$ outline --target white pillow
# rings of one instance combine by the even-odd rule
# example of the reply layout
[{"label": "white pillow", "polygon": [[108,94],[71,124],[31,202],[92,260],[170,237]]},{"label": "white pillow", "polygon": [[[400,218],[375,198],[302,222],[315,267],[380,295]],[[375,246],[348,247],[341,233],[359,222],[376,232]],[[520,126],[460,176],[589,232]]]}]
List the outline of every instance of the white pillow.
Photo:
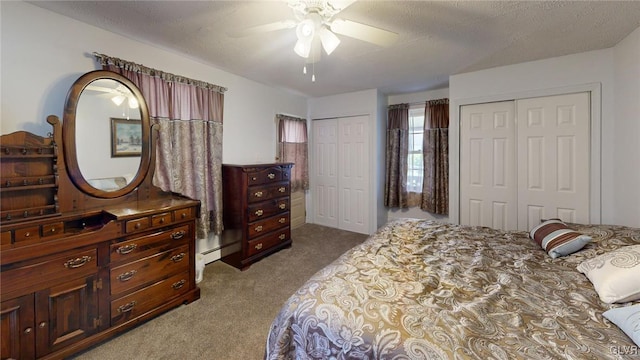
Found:
[{"label": "white pillow", "polygon": [[584,261],[578,265],[577,270],[586,275],[593,285],[600,298],[603,302],[610,303],[619,302],[621,303],[640,299],[640,245],[631,245],[622,247],[608,253]]},{"label": "white pillow", "polygon": [[612,322],[628,335],[636,345],[640,346],[640,304],[636,305],[611,309],[603,313],[603,316]]}]

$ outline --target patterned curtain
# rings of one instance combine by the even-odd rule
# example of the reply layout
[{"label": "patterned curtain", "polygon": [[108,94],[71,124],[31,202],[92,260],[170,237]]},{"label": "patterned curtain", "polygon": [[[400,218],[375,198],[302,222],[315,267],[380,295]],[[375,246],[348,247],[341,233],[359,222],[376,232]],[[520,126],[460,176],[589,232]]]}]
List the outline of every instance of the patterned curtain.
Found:
[{"label": "patterned curtain", "polygon": [[278,155],[280,161],[294,163],[291,175],[291,192],[309,189],[308,160],[308,147],[307,124],[305,119],[297,118],[279,114],[276,117],[278,121],[278,140],[279,144]]},{"label": "patterned curtain", "polygon": [[427,101],[425,109],[425,126],[423,142],[424,160],[424,173],[421,209],[432,213],[444,215],[448,215],[448,176],[449,160],[448,155],[449,151],[448,142],[449,112],[449,98]]},{"label": "patterned curtain", "polygon": [[408,166],[408,140],[409,128],[408,124],[409,112],[409,104],[399,104],[390,106],[388,110],[388,121],[386,145],[386,171],[385,192],[384,205],[387,207],[395,207],[406,208],[408,200],[407,188],[406,186]]},{"label": "patterned curtain", "polygon": [[156,166],[153,183],[164,191],[178,193],[190,198],[200,200],[202,210],[197,223],[197,238],[207,238],[210,230],[219,235],[223,230],[222,215],[222,133],[224,94],[225,88],[200,81],[174,75],[116,58],[100,54],[93,54],[104,69],[119,73],[128,78],[139,87],[148,105],[151,121],[159,130],[156,152]]}]

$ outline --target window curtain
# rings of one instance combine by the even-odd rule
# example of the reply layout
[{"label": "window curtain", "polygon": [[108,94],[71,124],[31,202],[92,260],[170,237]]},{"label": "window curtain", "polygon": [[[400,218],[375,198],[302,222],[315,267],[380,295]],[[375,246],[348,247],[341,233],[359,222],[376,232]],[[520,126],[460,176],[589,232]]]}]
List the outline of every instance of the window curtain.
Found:
[{"label": "window curtain", "polygon": [[424,160],[424,172],[421,209],[432,213],[444,215],[448,215],[448,183],[449,179],[448,175],[449,163],[448,129],[449,125],[449,98],[427,101],[425,108],[425,126],[423,142]]},{"label": "window curtain", "polygon": [[409,127],[408,123],[409,113],[409,104],[392,105],[388,109],[388,120],[386,144],[386,173],[384,206],[389,207],[397,207],[404,208],[408,207],[408,197],[406,184],[408,167],[408,143]]},{"label": "window curtain", "polygon": [[297,118],[279,114],[276,117],[278,121],[278,149],[280,161],[294,163],[291,175],[291,192],[309,189],[308,160],[308,143],[307,124],[305,119]]},{"label": "window curtain", "polygon": [[197,222],[197,238],[207,238],[210,231],[220,235],[223,229],[222,216],[222,135],[224,94],[225,88],[199,81],[167,73],[106,55],[93,54],[104,69],[124,75],[139,87],[148,105],[151,123],[159,130],[156,148],[156,162],[153,183],[164,191],[177,193],[201,201],[200,217]]}]

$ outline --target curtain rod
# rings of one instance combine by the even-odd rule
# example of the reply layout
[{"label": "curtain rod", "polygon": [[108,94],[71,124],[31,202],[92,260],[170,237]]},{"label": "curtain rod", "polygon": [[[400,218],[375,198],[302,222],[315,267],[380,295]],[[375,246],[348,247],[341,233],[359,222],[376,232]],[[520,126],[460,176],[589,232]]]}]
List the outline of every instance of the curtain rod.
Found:
[{"label": "curtain rod", "polygon": [[126,67],[131,70],[153,76],[157,76],[166,80],[189,84],[216,91],[216,92],[223,93],[228,90],[228,88],[217,85],[179,75],[177,75],[145,66],[134,62],[103,54],[95,52],[93,52],[93,56],[103,65],[112,65],[120,67]]},{"label": "curtain rod", "polygon": [[[447,98],[441,98],[439,99],[433,99],[419,102],[415,102],[405,103],[407,104],[411,107],[411,106],[420,105],[426,105],[428,102],[433,101],[439,101],[446,100],[448,103],[449,99]],[[389,107],[397,105],[404,104],[404,103],[398,103],[396,104],[390,104],[386,107]]]}]

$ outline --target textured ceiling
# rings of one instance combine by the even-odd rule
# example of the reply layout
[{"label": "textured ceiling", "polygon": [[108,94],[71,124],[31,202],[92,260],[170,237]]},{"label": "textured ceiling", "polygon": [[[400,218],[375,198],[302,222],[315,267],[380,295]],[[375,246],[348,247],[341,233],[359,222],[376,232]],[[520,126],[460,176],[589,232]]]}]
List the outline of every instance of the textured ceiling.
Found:
[{"label": "textured ceiling", "polygon": [[282,20],[293,19],[292,12],[285,1],[36,1],[31,3],[75,19],[148,43],[172,50],[229,72],[272,86],[315,97],[375,88],[387,94],[396,94],[448,87],[448,77],[453,74],[611,47],[640,26],[640,1],[360,1],[354,3],[336,16],[393,31],[400,35],[393,45],[385,48],[340,35],[341,43],[335,51],[315,64],[316,83],[302,73],[303,59],[294,54],[295,28],[237,38],[228,35],[230,31]]}]

